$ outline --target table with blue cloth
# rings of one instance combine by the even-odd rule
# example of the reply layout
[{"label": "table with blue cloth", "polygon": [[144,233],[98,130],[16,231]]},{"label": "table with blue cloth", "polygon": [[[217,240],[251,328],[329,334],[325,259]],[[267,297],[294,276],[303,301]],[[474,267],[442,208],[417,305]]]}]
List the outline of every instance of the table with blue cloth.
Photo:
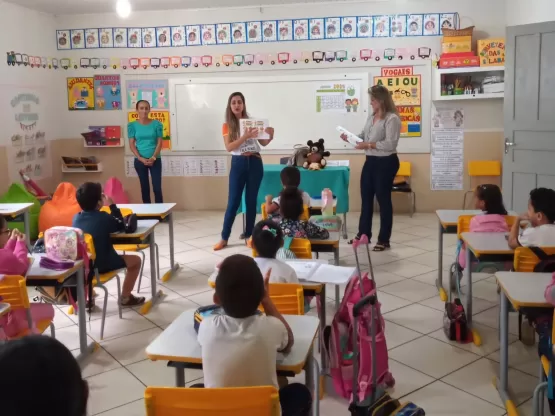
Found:
[{"label": "table with blue cloth", "polygon": [[[350,171],[349,167],[343,166],[328,166],[321,170],[316,171],[299,168],[301,175],[300,189],[307,193],[312,197],[321,197],[322,189],[329,188],[337,199],[336,214],[343,214],[344,220],[344,238],[346,238],[346,214],[349,210],[349,187]],[[257,202],[257,213],[261,213],[261,206],[265,201],[266,195],[278,196],[283,187],[281,183],[280,176],[281,170],[287,165],[271,164],[264,164],[264,176],[258,193]],[[242,203],[239,209],[239,213],[245,214],[246,210],[245,198],[245,194],[243,193]]]}]

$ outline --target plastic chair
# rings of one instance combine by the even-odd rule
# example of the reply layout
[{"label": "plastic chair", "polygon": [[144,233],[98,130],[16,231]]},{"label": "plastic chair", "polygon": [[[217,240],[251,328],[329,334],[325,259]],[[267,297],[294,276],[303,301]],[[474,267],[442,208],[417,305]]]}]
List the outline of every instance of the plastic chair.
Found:
[{"label": "plastic chair", "polygon": [[[312,259],[312,253],[310,240],[306,239],[296,238],[292,241],[289,249],[296,255],[297,259]],[[255,248],[253,246],[252,253],[252,257],[258,257],[258,254]]]},{"label": "plastic chair", "polygon": [[284,283],[271,283],[269,286],[270,297],[277,309],[281,314],[292,315],[304,315],[304,294],[302,285],[298,284]]},{"label": "plastic chair", "polygon": [[406,161],[401,161],[400,166],[395,179],[392,189],[392,193],[403,193],[407,195],[410,207],[410,217],[412,217],[415,211],[416,197],[414,192],[411,187],[411,163]]},{"label": "plastic chair", "polygon": [[106,283],[116,277],[117,285],[117,295],[118,311],[120,319],[123,319],[121,303],[121,284],[119,274],[126,269],[121,269],[101,274],[99,273],[95,263],[96,257],[96,253],[93,240],[91,234],[85,234],[85,240],[90,261],[91,261],[94,272],[94,277],[92,282],[93,286],[101,288],[105,293],[102,314],[100,338],[103,339],[107,307],[108,295],[108,291],[104,283]]},{"label": "plastic chair", "polygon": [[[303,220],[308,221],[310,217],[309,211],[309,207],[307,205],[303,205],[303,212],[299,218],[301,220]],[[266,211],[266,207],[264,202],[263,204],[262,202],[261,207],[262,220],[266,220],[268,219],[268,215]]]},{"label": "plastic chair", "polygon": [[[471,183],[473,178],[484,177],[501,177],[501,162],[497,161],[470,161],[468,164],[468,172],[470,181]],[[466,206],[466,200],[468,194],[473,194],[476,188],[471,185],[471,189],[465,192],[463,201],[463,205],[462,209],[464,210]]]},{"label": "plastic chair", "polygon": [[[142,258],[141,266],[139,276],[137,292],[140,293],[140,290],[144,266],[146,259],[144,252],[144,250],[150,248],[150,244],[114,244],[115,250],[120,251],[125,255],[126,252],[131,252],[138,253]],[[156,260],[157,277],[159,281],[160,278],[159,262],[158,251],[158,246],[155,242],[156,257],[155,262]],[[128,208],[120,208],[120,211],[123,217],[133,214],[132,210]],[[111,209],[107,206],[102,206],[101,211],[111,214]]]},{"label": "plastic chair", "polygon": [[274,386],[260,386],[258,387],[224,388],[182,388],[160,387],[147,387],[145,391],[145,407],[147,416],[218,416],[222,415],[231,416],[257,415],[264,416],[280,416],[279,394]]},{"label": "plastic chair", "polygon": [[[12,311],[24,309],[26,312],[29,329],[22,332],[11,339],[23,337],[32,333],[33,325],[31,310],[31,304],[29,301],[29,296],[27,290],[25,277],[11,275],[13,276],[5,276],[0,282],[0,296],[3,302],[9,303]],[[42,321],[35,322],[35,327],[39,333],[43,333],[50,326],[51,337],[55,338],[55,326],[52,319],[40,320]]]},{"label": "plastic chair", "polygon": [[[548,387],[548,377],[551,367],[554,363],[549,360],[550,359],[543,354],[540,358],[540,381],[534,390],[532,402],[533,406],[532,416],[544,416],[544,406],[545,392]],[[555,325],[553,325],[552,331],[551,340],[555,340]],[[555,310],[554,308],[553,317],[555,323]],[[555,350],[553,355],[555,358]],[[516,261],[516,255],[515,258]]]}]

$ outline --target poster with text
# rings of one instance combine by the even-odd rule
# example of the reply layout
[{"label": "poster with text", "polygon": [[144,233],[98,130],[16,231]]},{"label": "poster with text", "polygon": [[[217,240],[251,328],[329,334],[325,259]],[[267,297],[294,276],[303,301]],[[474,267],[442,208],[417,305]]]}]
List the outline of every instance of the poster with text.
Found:
[{"label": "poster with text", "polygon": [[94,110],[95,106],[94,87],[94,77],[73,77],[67,78],[68,110]]},{"label": "poster with text", "polygon": [[168,94],[168,80],[126,80],[127,106],[128,109],[135,109],[138,101],[145,100],[149,102],[151,106],[151,109],[169,109]]},{"label": "poster with text", "polygon": [[53,116],[48,106],[48,91],[43,88],[30,88],[7,86],[2,88],[2,99],[0,103],[0,117],[7,140],[6,145],[8,177],[5,181],[18,182],[22,181],[19,174],[20,170],[33,180],[45,179],[52,176],[52,157],[47,139],[48,119]]},{"label": "poster with text", "polygon": [[[170,124],[169,111],[162,111],[154,110],[149,113],[149,118],[153,120],[159,120],[163,127],[163,144],[162,149],[170,151],[171,147]],[[128,122],[133,122],[138,120],[139,118],[138,112],[134,111],[128,113]]]},{"label": "poster with text", "polygon": [[95,102],[95,110],[122,110],[121,87],[120,75],[95,75],[94,78]]},{"label": "poster with text", "polygon": [[464,113],[462,109],[458,108],[436,108],[433,110],[432,123],[432,143],[430,159],[431,165],[431,189],[436,191],[443,190],[463,190],[464,175]]},{"label": "poster with text", "polygon": [[397,107],[401,121],[401,132],[400,137],[422,137],[422,111],[420,106],[399,106]]},{"label": "poster with text", "polygon": [[374,77],[374,85],[384,85],[391,93],[394,101],[397,106],[417,106],[421,105],[421,75],[403,75],[399,76],[386,76]]},{"label": "poster with text", "polygon": [[356,113],[363,110],[360,108],[361,98],[361,85],[360,81],[350,81],[347,83],[340,81],[328,81],[330,82],[320,83],[316,85],[315,97],[316,111],[318,113],[334,112],[339,113]]}]

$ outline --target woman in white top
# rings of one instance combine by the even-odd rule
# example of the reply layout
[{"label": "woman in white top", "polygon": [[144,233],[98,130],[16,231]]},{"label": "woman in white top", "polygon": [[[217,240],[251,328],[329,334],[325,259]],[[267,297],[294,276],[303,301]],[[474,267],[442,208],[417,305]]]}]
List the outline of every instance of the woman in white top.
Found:
[{"label": "woman in white top", "polygon": [[[370,239],[372,235],[373,198],[376,196],[380,209],[380,231],[374,251],[383,251],[389,248],[393,221],[393,211],[391,193],[394,179],[399,169],[399,160],[397,154],[397,145],[400,137],[401,123],[397,110],[390,93],[386,86],[376,85],[369,89],[372,110],[372,114],[369,116],[363,131],[359,136],[364,141],[357,145],[356,149],[366,151],[366,160],[362,170],[360,185],[361,189],[362,208],[359,223],[359,231],[354,239],[359,239],[364,233]],[[347,141],[347,136],[341,135],[342,140]]]},{"label": "woman in white top", "polygon": [[246,210],[246,217],[244,237],[249,242],[254,225],[257,209],[257,197],[263,175],[263,165],[260,153],[260,145],[267,146],[274,138],[274,129],[269,127],[264,131],[271,137],[266,140],[257,139],[259,131],[255,128],[247,129],[242,136],[240,132],[240,119],[248,118],[245,99],[242,93],[236,92],[230,95],[225,115],[225,121],[223,125],[222,132],[226,150],[232,154],[231,167],[229,175],[229,181],[228,202],[221,237],[221,241],[214,246],[214,250],[220,250],[227,246],[235,218],[242,198],[243,190],[245,190]]}]

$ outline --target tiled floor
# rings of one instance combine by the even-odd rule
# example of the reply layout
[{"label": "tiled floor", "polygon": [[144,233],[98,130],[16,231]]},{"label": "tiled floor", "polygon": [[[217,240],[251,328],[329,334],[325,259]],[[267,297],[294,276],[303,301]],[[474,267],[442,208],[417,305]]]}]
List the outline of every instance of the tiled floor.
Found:
[{"label": "tiled floor", "polygon": [[[428,416],[462,415],[483,416],[505,415],[504,408],[491,381],[498,369],[498,309],[495,283],[487,274],[475,274],[474,299],[475,322],[483,340],[483,346],[454,344],[446,340],[442,330],[443,305],[433,284],[437,274],[437,223],[434,214],[418,214],[413,217],[395,216],[391,251],[371,254],[386,326],[390,368],[397,382],[391,393],[394,397],[413,401],[425,409]],[[100,315],[97,310],[87,324],[89,337],[100,343],[101,349],[90,357],[83,370],[90,387],[89,414],[108,416],[144,415],[143,397],[145,385],[174,386],[174,373],[162,362],[152,362],[146,359],[144,351],[147,345],[184,310],[211,303],[213,294],[206,281],[217,262],[227,255],[250,252],[239,239],[241,220],[237,218],[230,247],[218,253],[212,251],[211,246],[218,241],[223,216],[222,212],[181,212],[175,214],[175,244],[176,260],[182,265],[179,274],[161,287],[167,296],[144,317],[133,310],[126,310],[122,321],[118,316],[114,295],[115,285],[111,285],[104,341],[99,341]],[[510,363],[510,389],[522,415],[531,415],[531,396],[537,381],[537,357],[535,348],[526,347],[517,340],[516,316],[512,316],[509,359]],[[61,308],[56,314],[57,337],[77,354],[78,342],[76,318],[65,314],[66,308]],[[321,415],[326,416],[348,415],[347,401],[336,397],[331,386],[321,405]],[[169,267],[168,227],[161,223],[156,232],[160,248],[162,275]],[[444,238],[444,268],[448,268],[453,260],[456,242],[453,234]],[[342,241],[340,252],[342,265],[355,265],[352,248]],[[148,296],[150,283],[147,257],[141,293]],[[201,382],[202,371],[186,371],[186,382]],[[358,218],[358,212],[348,215],[349,232],[353,234]],[[328,324],[333,317],[334,304],[330,297],[328,307]],[[369,262],[363,256],[363,268]]]}]

